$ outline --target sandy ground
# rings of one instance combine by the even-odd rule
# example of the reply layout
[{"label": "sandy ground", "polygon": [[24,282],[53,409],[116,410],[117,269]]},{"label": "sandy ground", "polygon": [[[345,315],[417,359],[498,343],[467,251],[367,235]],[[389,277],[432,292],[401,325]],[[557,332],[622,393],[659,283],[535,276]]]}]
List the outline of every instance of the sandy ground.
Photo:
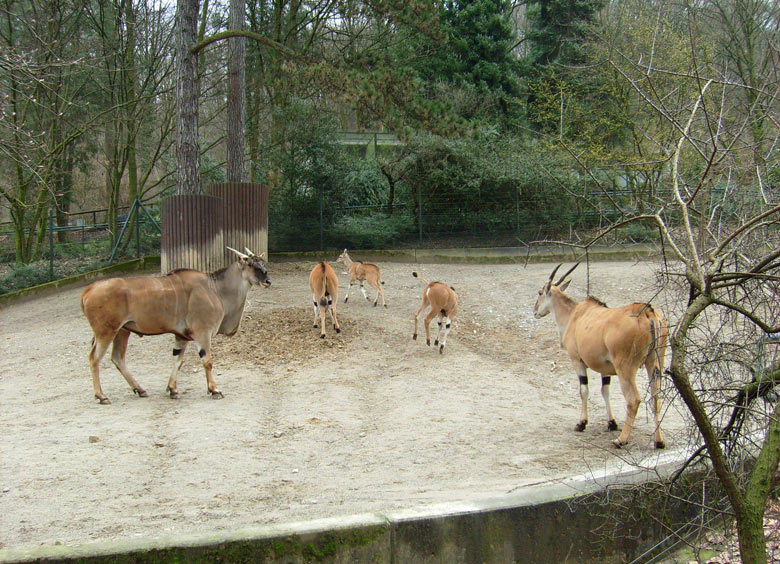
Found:
[{"label": "sandy ground", "polygon": [[[388,308],[372,307],[355,287],[344,305],[347,278],[338,264],[342,288],[338,311],[343,331],[337,336],[328,322],[325,341],[312,326],[308,272],[313,263],[271,263],[272,289],[252,288],[240,332],[231,339],[219,336],[215,345],[215,380],[226,396],[221,400],[210,400],[194,346],[189,349],[179,382],[180,400],[170,400],[164,391],[172,365],[171,336],[131,338],[127,362],[150,397],[136,398],[106,355],[102,363],[102,385],[113,404],[100,406],[93,398],[87,358],[92,333],[79,308],[79,288],[0,309],[0,549],[58,543],[73,545],[103,540],[215,531],[357,513],[377,512],[500,495],[526,486],[604,468],[626,458],[638,460],[652,454],[652,416],[643,402],[629,449],[616,451],[609,446],[616,433],[607,431],[598,376],[591,376],[590,425],[583,434],[572,430],[579,416],[578,383],[560,343],[552,316],[536,321],[531,314],[538,289],[550,273],[551,265],[381,265]],[[455,286],[461,303],[443,356],[421,339],[411,340],[413,317],[425,285],[410,275],[413,270]],[[654,264],[625,262],[591,264],[590,291],[613,305],[654,298]],[[668,446],[674,447],[683,426],[680,410],[668,404],[664,424]],[[585,294],[585,269],[580,267],[568,292],[577,299]],[[620,425],[626,409],[616,381],[611,394]],[[644,396],[647,392],[647,377],[642,371],[637,380]]]}]

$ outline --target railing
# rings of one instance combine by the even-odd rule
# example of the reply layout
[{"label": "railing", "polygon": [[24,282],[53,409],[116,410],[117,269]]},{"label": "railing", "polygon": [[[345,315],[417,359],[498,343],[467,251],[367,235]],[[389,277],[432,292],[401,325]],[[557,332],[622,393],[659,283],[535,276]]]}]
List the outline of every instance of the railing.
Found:
[{"label": "railing", "polygon": [[[85,246],[96,239],[108,236],[108,209],[94,209],[75,212],[64,213],[68,223],[64,225],[57,225],[51,209],[47,229],[47,236],[57,235],[57,239],[64,238],[58,235],[65,234],[70,242],[76,242]],[[15,247],[16,233],[12,222],[0,222],[0,260],[14,260],[7,255],[15,253]],[[157,203],[142,204],[142,212],[139,218],[139,223],[143,225],[157,223],[155,217],[159,217],[159,207]],[[121,229],[131,215],[134,204],[118,208],[117,225]],[[24,230],[25,237],[29,234],[29,230]]]},{"label": "railing", "polygon": [[340,132],[336,134],[339,143],[346,145],[366,145],[371,144],[376,145],[402,145],[404,144],[395,134],[383,132]]}]

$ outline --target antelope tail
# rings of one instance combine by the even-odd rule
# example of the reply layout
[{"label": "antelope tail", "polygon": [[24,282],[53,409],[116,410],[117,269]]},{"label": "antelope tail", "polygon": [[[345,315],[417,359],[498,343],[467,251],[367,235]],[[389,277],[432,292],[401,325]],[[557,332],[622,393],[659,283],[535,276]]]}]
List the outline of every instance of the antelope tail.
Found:
[{"label": "antelope tail", "polygon": [[427,284],[429,283],[427,279],[415,271],[415,272],[412,273],[412,276],[416,278],[420,278],[422,280]]},{"label": "antelope tail", "polygon": [[646,359],[655,354],[655,366],[653,372],[653,378],[660,376],[661,370],[662,370],[658,348],[658,339],[661,333],[661,325],[657,318],[653,316],[648,316],[648,318],[650,325],[651,344]]},{"label": "antelope tail", "polygon": [[326,273],[325,263],[321,263],[320,266],[321,266],[322,282],[323,284],[322,289],[323,293],[319,301],[319,305],[325,308],[328,304],[326,297],[328,294],[328,279]]}]

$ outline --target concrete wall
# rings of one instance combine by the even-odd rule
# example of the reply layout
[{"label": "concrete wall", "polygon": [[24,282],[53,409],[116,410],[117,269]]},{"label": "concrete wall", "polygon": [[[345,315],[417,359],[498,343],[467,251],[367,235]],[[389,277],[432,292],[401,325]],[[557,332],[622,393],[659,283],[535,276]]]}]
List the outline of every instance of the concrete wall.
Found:
[{"label": "concrete wall", "polygon": [[7,304],[20,302],[57,293],[63,289],[78,286],[84,286],[96,280],[115,276],[119,277],[147,272],[160,269],[160,256],[148,256],[115,264],[111,266],[55,280],[42,284],[6,293],[0,295],[0,309]]},{"label": "concrete wall", "polygon": [[411,509],[383,514],[352,515],[316,521],[271,525],[218,534],[178,536],[71,547],[55,546],[30,549],[0,549],[0,563],[58,562],[65,563],[198,563],[203,562],[296,564],[309,562],[423,564],[481,563],[487,564],[616,563],[629,561],[667,536],[670,529],[688,521],[693,506],[677,503],[663,495],[654,500],[647,493],[646,482],[668,475],[678,466],[682,453],[670,453],[643,463],[648,470],[631,468],[621,471],[579,477],[539,486],[525,487],[501,497]]}]

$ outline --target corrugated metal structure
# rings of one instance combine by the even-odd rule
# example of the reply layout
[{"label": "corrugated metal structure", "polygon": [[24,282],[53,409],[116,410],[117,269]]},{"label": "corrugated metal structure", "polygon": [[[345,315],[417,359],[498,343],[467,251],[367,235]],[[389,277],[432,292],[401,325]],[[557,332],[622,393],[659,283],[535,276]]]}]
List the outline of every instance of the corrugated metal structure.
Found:
[{"label": "corrugated metal structure", "polygon": [[[246,247],[258,255],[268,252],[268,187],[254,183],[226,182],[207,185],[205,190],[208,195],[220,198],[224,203],[224,221],[223,228],[224,246],[228,246],[243,252]],[[226,261],[233,261],[235,256],[232,252],[225,250]]]},{"label": "corrugated metal structure", "polygon": [[191,268],[207,272],[217,270],[227,265],[223,233],[224,217],[224,204],[222,198],[206,195],[176,195],[163,199],[161,206],[162,231],[161,246],[161,272],[165,274],[177,268]]}]

